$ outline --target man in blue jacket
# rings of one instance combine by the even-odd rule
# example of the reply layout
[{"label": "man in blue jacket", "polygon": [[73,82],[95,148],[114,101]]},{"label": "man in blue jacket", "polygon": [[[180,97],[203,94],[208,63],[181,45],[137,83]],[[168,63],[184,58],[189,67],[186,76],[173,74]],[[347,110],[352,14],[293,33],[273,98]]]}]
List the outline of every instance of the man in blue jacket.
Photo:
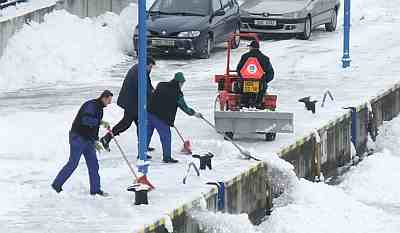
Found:
[{"label": "man in blue jacket", "polygon": [[[138,64],[135,64],[128,72],[125,78],[121,89],[119,95],[117,103],[120,107],[124,109],[124,115],[118,124],[113,127],[112,132],[113,136],[117,136],[127,130],[132,124],[134,122],[137,128],[137,135],[138,133],[138,76],[139,69]],[[147,95],[148,103],[154,89],[151,82],[150,75],[152,68],[155,64],[155,60],[148,56],[147,61],[148,82]],[[112,136],[109,132],[99,140],[107,151],[110,151],[109,146]],[[155,149],[153,148],[148,148],[149,152]]]},{"label": "man in blue jacket", "polygon": [[102,121],[103,115],[103,108],[104,108],[111,103],[113,95],[110,91],[105,90],[99,98],[85,102],[81,107],[73,122],[69,135],[70,153],[69,160],[65,166],[60,171],[52,184],[52,188],[58,193],[62,191],[62,187],[66,181],[67,181],[78,166],[82,154],[83,154],[88,168],[90,180],[90,194],[104,196],[108,195],[101,190],[100,181],[100,177],[98,173],[99,167],[96,151],[101,149],[101,145],[98,141],[99,126],[103,124],[108,124]]},{"label": "man in blue jacket", "polygon": [[177,109],[179,108],[188,115],[191,116],[202,117],[202,114],[195,111],[186,104],[183,93],[181,89],[185,81],[184,73],[178,72],[170,82],[160,82],[152,95],[149,111],[148,130],[148,143],[149,143],[155,128],[159,135],[163,150],[163,161],[166,163],[177,163],[178,161],[172,158],[171,151],[171,134],[170,127],[174,127],[175,118],[177,113]]}]

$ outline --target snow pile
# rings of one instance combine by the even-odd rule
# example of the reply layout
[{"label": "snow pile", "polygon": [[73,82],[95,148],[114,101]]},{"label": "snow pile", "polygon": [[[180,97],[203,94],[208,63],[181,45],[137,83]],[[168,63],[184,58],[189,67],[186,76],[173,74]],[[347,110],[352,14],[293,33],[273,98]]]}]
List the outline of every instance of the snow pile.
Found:
[{"label": "snow pile", "polygon": [[196,212],[191,215],[197,220],[200,226],[201,232],[210,233],[255,233],[256,231],[255,226],[252,225],[248,218],[246,214],[237,215],[233,215],[221,213],[215,213],[202,211],[200,212]]},{"label": "snow pile", "polygon": [[392,182],[400,180],[400,171],[399,167],[400,163],[400,154],[398,150],[400,143],[400,119],[399,117],[389,122],[384,122],[383,126],[379,129],[380,136],[378,136],[376,144],[379,152],[367,158],[355,168],[345,175],[345,179],[340,186],[347,192],[354,197],[368,204],[395,208],[400,212],[400,188]]},{"label": "snow pile", "polygon": [[400,216],[394,216],[389,214],[382,210],[366,205],[347,194],[340,188],[322,183],[312,183],[302,179],[297,187],[290,194],[291,198],[291,202],[287,205],[274,210],[269,218],[260,227],[263,232],[275,233],[273,232],[287,233],[323,232],[325,233],[366,232],[370,233],[377,232],[398,232],[400,229]]},{"label": "snow pile", "polygon": [[138,6],[134,3],[131,3],[130,5],[123,9],[119,16],[113,13],[109,12],[98,17],[95,21],[102,22],[108,25],[112,28],[114,35],[115,36],[120,50],[126,54],[133,54],[134,50],[133,45],[133,38],[134,30],[137,24],[138,20],[137,10]]},{"label": "snow pile", "polygon": [[34,87],[40,85],[53,84],[61,82],[91,82],[95,80],[101,80],[106,77],[101,73],[106,69],[119,62],[124,58],[112,28],[106,26],[88,18],[82,19],[63,10],[53,12],[45,16],[44,23],[31,22],[31,25],[26,25],[8,41],[8,45],[3,55],[0,59],[0,90],[4,90],[17,89],[25,87]]}]

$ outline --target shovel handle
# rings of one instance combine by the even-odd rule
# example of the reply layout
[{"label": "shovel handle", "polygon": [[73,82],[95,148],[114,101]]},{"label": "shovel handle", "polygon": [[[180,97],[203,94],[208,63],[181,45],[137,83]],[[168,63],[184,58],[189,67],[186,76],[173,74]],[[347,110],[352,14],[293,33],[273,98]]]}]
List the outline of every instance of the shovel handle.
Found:
[{"label": "shovel handle", "polygon": [[185,141],[183,137],[175,125],[174,128],[182,141],[183,142],[185,143]]},{"label": "shovel handle", "polygon": [[230,138],[225,136],[223,133],[219,132],[213,124],[202,116],[203,117],[199,117],[203,120],[219,134],[221,135],[227,140],[243,155],[249,158],[253,159],[257,161],[262,161],[252,156],[241,148],[241,147]]},{"label": "shovel handle", "polygon": [[108,133],[110,133],[110,136],[111,134],[113,140],[116,144],[122,156],[129,168],[129,169],[137,181],[138,177],[132,166],[127,158],[127,157],[119,143],[113,134],[110,128],[107,128]]}]

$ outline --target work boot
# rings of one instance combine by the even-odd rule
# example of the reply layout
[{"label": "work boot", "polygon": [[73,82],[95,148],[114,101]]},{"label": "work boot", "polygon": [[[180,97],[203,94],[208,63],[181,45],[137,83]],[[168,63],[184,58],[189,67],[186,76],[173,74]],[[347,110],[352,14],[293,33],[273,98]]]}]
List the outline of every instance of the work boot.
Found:
[{"label": "work boot", "polygon": [[178,163],[179,161],[172,158],[166,158],[168,159],[163,159],[163,162],[166,163]]},{"label": "work boot", "polygon": [[150,152],[155,151],[155,148],[151,147],[148,147],[147,151]]},{"label": "work boot", "polygon": [[101,190],[100,190],[96,192],[90,192],[90,195],[94,196],[97,195],[104,197],[108,197],[109,195],[109,194]]},{"label": "work boot", "polygon": [[110,142],[112,138],[112,135],[109,133],[108,132],[105,136],[100,139],[100,141],[104,149],[109,152],[111,151],[109,145]]},{"label": "work boot", "polygon": [[53,189],[54,190],[58,193],[61,193],[59,192],[63,191],[61,187],[59,187],[53,183],[51,186]]}]

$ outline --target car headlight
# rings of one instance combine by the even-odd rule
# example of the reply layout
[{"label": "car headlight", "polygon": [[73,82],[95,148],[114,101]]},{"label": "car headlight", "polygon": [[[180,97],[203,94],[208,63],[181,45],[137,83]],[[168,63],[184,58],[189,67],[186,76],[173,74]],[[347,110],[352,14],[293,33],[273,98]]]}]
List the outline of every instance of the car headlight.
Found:
[{"label": "car headlight", "polygon": [[301,12],[299,11],[295,11],[297,12],[292,12],[283,14],[282,17],[285,18],[300,18],[301,16]]},{"label": "car headlight", "polygon": [[186,31],[184,32],[180,32],[178,35],[178,37],[198,37],[200,35],[200,31]]}]

